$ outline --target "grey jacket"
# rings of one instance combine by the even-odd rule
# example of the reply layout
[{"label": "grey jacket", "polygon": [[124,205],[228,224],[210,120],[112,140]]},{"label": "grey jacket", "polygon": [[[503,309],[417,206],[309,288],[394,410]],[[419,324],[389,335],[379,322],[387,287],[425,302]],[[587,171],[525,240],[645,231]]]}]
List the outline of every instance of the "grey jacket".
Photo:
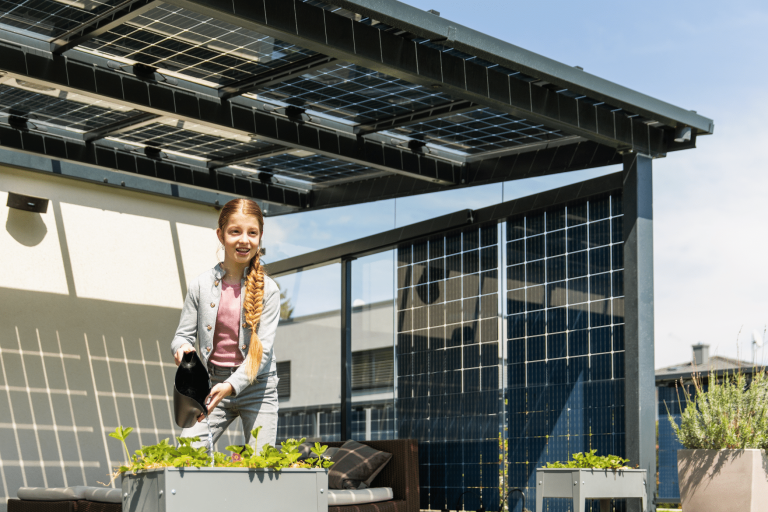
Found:
[{"label": "grey jacket", "polygon": [[[205,365],[213,349],[213,339],[222,287],[222,279],[225,272],[218,263],[214,268],[201,274],[190,284],[181,315],[179,325],[171,344],[171,350],[174,355],[186,343],[195,346],[195,339],[199,341],[198,354]],[[264,305],[260,321],[257,328],[257,334],[263,346],[263,355],[257,376],[276,370],[276,360],[274,356],[273,346],[280,315],[280,293],[277,285],[271,278],[264,276]],[[239,339],[239,348],[244,358],[247,357],[251,331],[245,321],[242,305],[245,294],[245,279],[246,267],[241,283],[241,307]],[[250,384],[243,365],[225,380],[233,386],[235,396]]]}]

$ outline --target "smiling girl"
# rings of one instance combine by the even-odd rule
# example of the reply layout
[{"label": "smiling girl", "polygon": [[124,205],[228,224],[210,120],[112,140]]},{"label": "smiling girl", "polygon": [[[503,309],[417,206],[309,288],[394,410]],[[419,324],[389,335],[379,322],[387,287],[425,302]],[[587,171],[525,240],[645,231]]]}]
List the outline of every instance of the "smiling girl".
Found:
[{"label": "smiling girl", "polygon": [[[185,353],[195,350],[195,338],[199,343],[199,356],[208,369],[213,387],[207,399],[210,423],[214,443],[237,416],[241,416],[246,443],[251,443],[258,452],[265,443],[275,445],[278,411],[276,364],[273,347],[280,311],[280,294],[276,283],[266,275],[260,262],[261,240],[263,233],[263,215],[256,202],[246,199],[233,199],[221,209],[216,234],[224,249],[224,261],[199,276],[191,283],[171,347],[177,366]],[[181,437],[206,437],[207,427],[200,423],[205,415],[201,415],[193,427],[182,429]],[[262,426],[256,444],[251,440],[250,430]]]}]

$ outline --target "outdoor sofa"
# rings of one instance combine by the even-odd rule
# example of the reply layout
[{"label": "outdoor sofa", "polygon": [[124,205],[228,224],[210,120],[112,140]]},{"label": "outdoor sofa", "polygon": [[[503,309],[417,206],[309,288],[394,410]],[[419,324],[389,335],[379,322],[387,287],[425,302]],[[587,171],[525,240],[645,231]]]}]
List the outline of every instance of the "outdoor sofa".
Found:
[{"label": "outdoor sofa", "polygon": [[[359,441],[377,450],[384,451],[392,454],[392,458],[371,483],[371,488],[392,488],[393,500],[357,505],[329,506],[329,512],[419,512],[419,492],[418,445],[416,439],[397,440]],[[7,512],[122,512],[122,505],[120,489],[113,489],[86,487],[72,487],[59,489],[35,489],[23,488],[19,490],[19,499],[9,499]],[[323,442],[330,447],[340,447],[343,442]]]}]

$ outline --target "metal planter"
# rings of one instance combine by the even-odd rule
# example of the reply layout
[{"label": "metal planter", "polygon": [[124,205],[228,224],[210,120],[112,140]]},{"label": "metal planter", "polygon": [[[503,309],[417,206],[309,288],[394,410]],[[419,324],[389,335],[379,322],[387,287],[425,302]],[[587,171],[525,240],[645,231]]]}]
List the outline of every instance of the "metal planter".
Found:
[{"label": "metal planter", "polygon": [[226,468],[170,468],[143,471],[136,474],[126,473],[122,476],[123,512],[186,512],[198,510],[251,510],[258,509],[273,512],[328,512],[328,469],[287,468],[277,471],[270,469]]},{"label": "metal planter", "polygon": [[677,451],[678,461],[678,473],[681,503],[684,509],[702,512],[730,510],[742,512],[768,512],[768,457],[765,450],[756,449],[690,450],[683,449]]},{"label": "metal planter", "polygon": [[604,469],[548,468],[538,468],[536,472],[536,512],[543,511],[543,501],[544,497],[557,498],[569,498],[573,500],[573,512],[584,512],[586,499],[601,499],[601,512],[609,510],[610,499],[633,498],[640,498],[642,502],[642,510],[646,509],[647,494],[646,487],[646,469],[624,469],[620,470]]}]

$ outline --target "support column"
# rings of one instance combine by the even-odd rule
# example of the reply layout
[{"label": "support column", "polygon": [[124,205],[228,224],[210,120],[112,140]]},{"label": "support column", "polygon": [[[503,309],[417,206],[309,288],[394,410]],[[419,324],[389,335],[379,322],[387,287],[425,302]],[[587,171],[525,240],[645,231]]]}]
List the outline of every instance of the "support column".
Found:
[{"label": "support column", "polygon": [[[654,369],[654,321],[652,175],[652,158],[632,153],[623,156],[624,176],[623,198],[624,276],[625,308],[625,390],[626,456],[632,466],[638,465],[647,471],[646,483],[648,499],[645,511],[655,510],[656,482],[655,384]],[[641,509],[639,500],[629,500],[628,511],[635,512]]]},{"label": "support column", "polygon": [[352,290],[351,286],[352,276],[352,258],[344,258],[341,262],[341,377],[341,423],[340,430],[342,442],[352,437],[352,413],[351,409],[352,403],[351,391],[352,383],[352,303]]}]

